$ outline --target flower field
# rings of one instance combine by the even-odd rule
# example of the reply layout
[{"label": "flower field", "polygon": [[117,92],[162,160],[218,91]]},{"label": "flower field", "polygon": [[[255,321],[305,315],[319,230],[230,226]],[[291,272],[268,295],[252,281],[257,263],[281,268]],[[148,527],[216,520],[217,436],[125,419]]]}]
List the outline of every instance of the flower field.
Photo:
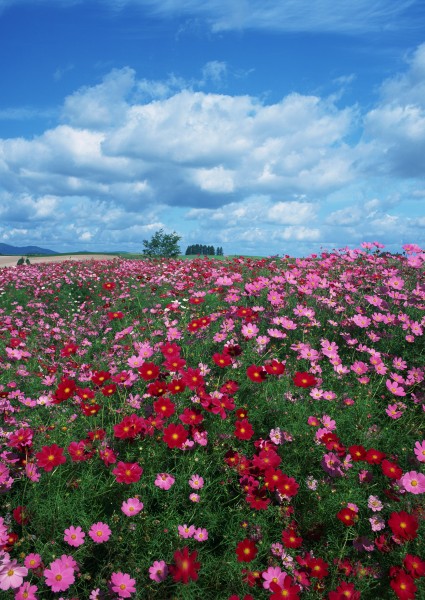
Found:
[{"label": "flower field", "polygon": [[342,249],[302,258],[159,260],[106,260],[22,266],[0,270],[0,590],[4,599],[89,599],[228,600],[425,598],[425,312],[425,253],[414,244],[404,246],[404,255],[390,255],[377,243],[364,243],[359,250]]}]

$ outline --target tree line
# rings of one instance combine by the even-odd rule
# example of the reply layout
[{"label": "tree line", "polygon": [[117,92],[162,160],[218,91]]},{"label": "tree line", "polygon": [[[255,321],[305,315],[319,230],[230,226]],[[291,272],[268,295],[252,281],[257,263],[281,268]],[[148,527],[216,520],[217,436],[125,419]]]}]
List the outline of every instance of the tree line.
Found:
[{"label": "tree line", "polygon": [[201,244],[193,244],[188,246],[186,250],[185,255],[208,255],[223,256],[223,248],[221,247],[214,248],[214,246],[210,245]]}]

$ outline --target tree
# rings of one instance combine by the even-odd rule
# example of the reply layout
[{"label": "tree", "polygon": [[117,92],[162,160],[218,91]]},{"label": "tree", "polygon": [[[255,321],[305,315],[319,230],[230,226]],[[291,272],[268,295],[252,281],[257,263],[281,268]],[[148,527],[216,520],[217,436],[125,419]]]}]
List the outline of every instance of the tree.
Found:
[{"label": "tree", "polygon": [[143,240],[143,254],[152,257],[165,257],[176,258],[180,253],[180,248],[178,244],[181,238],[176,232],[166,234],[162,228],[152,236],[151,241]]}]

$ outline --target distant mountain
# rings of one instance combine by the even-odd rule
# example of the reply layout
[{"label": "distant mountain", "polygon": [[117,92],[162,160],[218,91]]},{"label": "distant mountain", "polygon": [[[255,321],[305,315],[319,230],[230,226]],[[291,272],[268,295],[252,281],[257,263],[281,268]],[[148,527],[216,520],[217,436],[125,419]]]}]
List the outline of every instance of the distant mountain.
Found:
[{"label": "distant mountain", "polygon": [[0,243],[0,255],[25,256],[33,254],[37,254],[54,255],[58,254],[58,253],[49,249],[46,249],[35,246],[29,246],[19,247],[13,246],[8,244]]}]

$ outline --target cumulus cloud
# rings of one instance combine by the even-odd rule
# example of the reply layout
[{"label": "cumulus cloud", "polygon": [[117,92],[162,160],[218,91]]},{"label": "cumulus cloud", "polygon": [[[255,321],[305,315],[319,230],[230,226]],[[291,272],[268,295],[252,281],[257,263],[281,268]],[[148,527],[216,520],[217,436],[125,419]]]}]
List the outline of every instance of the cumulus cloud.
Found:
[{"label": "cumulus cloud", "polygon": [[381,172],[406,177],[422,177],[425,172],[425,44],[421,44],[406,60],[408,68],[403,72],[384,81],[380,90],[380,100],[377,106],[368,112],[364,119],[365,131],[365,139],[369,144],[371,151],[375,156],[375,160],[371,164],[376,166]]},{"label": "cumulus cloud", "polygon": [[[253,96],[206,92],[200,89],[203,77],[219,83],[226,77],[227,66],[219,61],[207,62],[193,87],[173,75],[156,82],[138,78],[133,68],[114,69],[100,81],[80,89],[65,98],[57,125],[30,139],[20,138],[0,139],[0,217],[20,243],[33,226],[32,241],[48,239],[55,244],[83,243],[101,249],[120,244],[130,247],[161,227],[180,230],[188,241],[198,242],[206,228],[215,235],[215,244],[240,244],[256,253],[270,253],[271,245],[278,251],[282,244],[318,244],[323,240],[360,242],[368,231],[390,238],[400,234],[419,243],[415,236],[415,220],[397,211],[410,181],[412,200],[423,202],[425,163],[425,100],[421,92],[425,83],[425,44],[408,57],[404,72],[383,82],[377,104],[362,117],[358,106],[340,108],[335,98],[292,93],[273,103]],[[387,176],[392,176],[394,193],[391,199],[384,191]],[[353,143],[351,133],[362,139]]]}]

